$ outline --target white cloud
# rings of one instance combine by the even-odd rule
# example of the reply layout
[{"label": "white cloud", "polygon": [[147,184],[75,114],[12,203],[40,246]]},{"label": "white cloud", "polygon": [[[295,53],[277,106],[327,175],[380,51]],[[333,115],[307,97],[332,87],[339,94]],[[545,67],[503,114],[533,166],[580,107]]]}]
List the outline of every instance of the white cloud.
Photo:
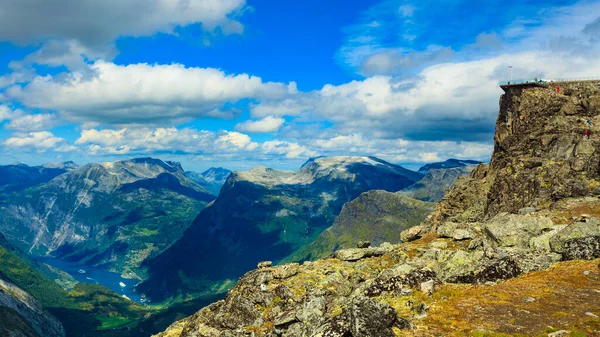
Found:
[{"label": "white cloud", "polygon": [[0,105],[0,123],[4,121],[9,120],[11,119],[13,115],[13,111],[8,106],[4,105]]},{"label": "white cloud", "polygon": [[54,151],[55,152],[67,152],[77,150],[74,146],[66,144],[66,140],[63,138],[54,136],[51,132],[45,131],[41,131],[37,132],[21,133],[14,134],[3,142],[3,144],[6,148],[24,150],[34,150],[38,152]]},{"label": "white cloud", "polygon": [[114,154],[118,153],[139,154],[167,153],[202,154],[233,154],[253,151],[259,146],[249,136],[238,132],[229,132],[225,131],[215,132],[186,128],[182,129],[170,128],[124,128],[122,129],[107,129],[101,130],[91,129],[82,131],[79,139],[75,140],[76,145],[83,146],[94,153],[103,154]]},{"label": "white cloud", "polygon": [[219,27],[226,34],[240,33],[244,29],[240,23],[231,18],[233,14],[242,10],[245,0],[115,0],[93,1],[63,0],[54,1],[38,0],[2,0],[0,15],[0,40],[6,40],[18,43],[36,43],[47,38],[58,38],[68,40],[75,40],[90,48],[102,48],[110,44],[119,36],[150,36],[158,32],[173,34],[175,27],[201,23],[204,30],[212,31]]},{"label": "white cloud", "polygon": [[56,116],[52,114],[48,114],[40,113],[41,114],[23,115],[11,118],[11,121],[5,127],[5,128],[18,131],[37,131],[48,130],[54,127],[58,122]]},{"label": "white cloud", "polygon": [[404,17],[412,17],[416,9],[413,5],[407,4],[408,5],[404,5],[400,6],[398,10],[400,14]]},{"label": "white cloud", "polygon": [[254,121],[249,120],[239,124],[235,126],[239,131],[251,133],[269,133],[278,131],[284,123],[285,119],[278,117],[268,116],[262,119]]},{"label": "white cloud", "polygon": [[261,147],[263,153],[268,154],[284,155],[287,158],[297,158],[301,156],[305,157],[309,157],[316,156],[317,152],[313,151],[306,147],[296,143],[278,140],[274,140],[272,141],[268,141],[263,143]]},{"label": "white cloud", "polygon": [[184,118],[212,117],[231,118],[230,113],[219,110],[225,103],[234,103],[244,98],[267,99],[276,99],[284,97],[294,90],[295,86],[271,82],[263,82],[260,77],[243,74],[232,75],[213,68],[191,68],[179,64],[163,65],[135,64],[124,66],[97,60],[90,68],[94,75],[88,78],[77,72],[71,73],[55,78],[51,76],[37,77],[24,87],[14,86],[6,89],[6,96],[19,101],[30,107],[60,111],[63,117],[77,121],[119,124],[138,123],[155,123],[159,121],[172,121]]}]

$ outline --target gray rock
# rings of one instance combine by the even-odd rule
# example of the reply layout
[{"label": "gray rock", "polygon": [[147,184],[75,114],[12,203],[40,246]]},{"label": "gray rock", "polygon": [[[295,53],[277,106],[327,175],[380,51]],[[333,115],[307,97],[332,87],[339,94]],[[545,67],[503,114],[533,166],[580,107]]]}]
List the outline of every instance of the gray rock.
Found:
[{"label": "gray rock", "polygon": [[440,249],[446,249],[448,246],[448,242],[440,240],[436,241],[434,241],[429,244],[429,247]]},{"label": "gray rock", "polygon": [[267,268],[272,266],[272,261],[261,261],[263,262],[259,262],[257,266],[260,269]]},{"label": "gray rock", "polygon": [[525,215],[523,214],[528,214],[537,212],[537,209],[534,207],[526,207],[518,210],[518,214]]},{"label": "gray rock", "polygon": [[359,241],[357,244],[357,248],[367,248],[371,246],[371,242],[369,241]]},{"label": "gray rock", "polygon": [[298,273],[299,264],[297,263],[289,263],[291,264],[287,264],[280,266],[276,267],[273,271],[273,277],[276,279],[285,279],[295,275]]},{"label": "gray rock", "polygon": [[276,318],[275,318],[273,322],[275,326],[275,327],[279,327],[283,326],[288,325],[297,321],[296,313],[294,312],[288,312],[282,314]]},{"label": "gray rock", "polygon": [[405,230],[401,232],[400,237],[402,242],[408,242],[413,241],[421,237],[426,231],[426,230],[425,226],[421,225],[417,226],[415,226]]},{"label": "gray rock", "polygon": [[548,337],[566,337],[568,336],[570,332],[565,330],[558,330],[560,331],[553,332],[548,334]]},{"label": "gray rock", "polygon": [[592,259],[596,257],[600,257],[600,228],[595,220],[589,222],[576,222],[569,225],[554,235],[549,241],[550,247],[552,251],[563,255],[563,258],[567,260],[576,259]]},{"label": "gray rock", "polygon": [[426,294],[429,295],[433,294],[435,291],[435,281],[433,280],[428,280],[428,281],[421,283],[420,286],[421,291]]},{"label": "gray rock", "polygon": [[495,245],[502,247],[513,247],[525,250],[529,249],[529,242],[532,237],[541,235],[544,230],[551,228],[554,224],[550,218],[544,217],[537,217],[509,214],[500,214],[489,221],[485,226],[484,232],[486,239],[484,243]]},{"label": "gray rock", "polygon": [[599,319],[600,317],[597,315],[591,312],[585,312],[585,315],[593,318]]}]

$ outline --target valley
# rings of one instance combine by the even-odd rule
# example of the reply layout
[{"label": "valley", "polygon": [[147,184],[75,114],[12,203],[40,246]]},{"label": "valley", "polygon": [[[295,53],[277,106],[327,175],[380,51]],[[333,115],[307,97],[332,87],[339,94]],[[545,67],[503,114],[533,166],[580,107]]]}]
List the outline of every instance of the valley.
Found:
[{"label": "valley", "polygon": [[[330,251],[350,246],[357,240],[398,241],[397,229],[417,225],[432,209],[433,205],[394,193],[419,181],[423,175],[372,157],[321,157],[310,159],[297,171],[281,171],[260,167],[246,172],[212,168],[201,173],[185,171],[176,163],[150,158],[78,166],[72,163],[30,167],[23,164],[2,167],[5,177],[36,173],[34,181],[7,179],[2,194],[0,223],[6,235],[2,244],[14,257],[0,264],[0,270],[14,271],[15,264],[32,272],[24,279],[16,274],[0,274],[41,299],[40,305],[61,322],[68,336],[95,336],[144,337],[162,331],[171,323],[224,296],[235,283],[237,277],[263,259],[304,261],[317,258]],[[348,231],[349,236],[345,234],[325,245],[319,243],[326,232],[339,234]],[[367,228],[360,228],[366,221],[373,224]],[[88,322],[82,325],[74,323],[80,320]],[[139,247],[150,249],[143,254]],[[202,262],[209,255],[210,263]],[[161,255],[161,245],[167,249]]]}]

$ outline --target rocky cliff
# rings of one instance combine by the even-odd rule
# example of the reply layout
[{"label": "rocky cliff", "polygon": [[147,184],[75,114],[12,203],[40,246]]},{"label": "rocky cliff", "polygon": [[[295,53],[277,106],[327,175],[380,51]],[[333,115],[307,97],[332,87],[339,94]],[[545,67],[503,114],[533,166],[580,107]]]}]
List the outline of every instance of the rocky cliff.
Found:
[{"label": "rocky cliff", "polygon": [[[274,267],[265,262],[242,277],[226,298],[171,326],[159,337],[224,336],[336,336],[342,337],[393,336],[512,336],[595,336],[600,334],[600,304],[597,300],[600,287],[600,202],[596,193],[599,165],[596,145],[600,139],[595,126],[598,115],[599,91],[596,82],[556,83],[561,88],[557,94],[555,88],[511,89],[501,98],[494,153],[489,167],[481,164],[468,176],[460,177],[423,224],[402,232],[403,243],[339,250],[329,259]],[[591,139],[584,138],[585,128],[591,129]]]}]

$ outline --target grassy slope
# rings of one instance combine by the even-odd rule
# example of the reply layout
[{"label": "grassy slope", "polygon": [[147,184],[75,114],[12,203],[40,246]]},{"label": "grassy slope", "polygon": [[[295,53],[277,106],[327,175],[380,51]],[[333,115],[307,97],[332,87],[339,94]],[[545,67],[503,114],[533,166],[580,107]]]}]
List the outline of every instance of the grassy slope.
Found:
[{"label": "grassy slope", "polygon": [[312,260],[324,257],[338,249],[354,247],[358,241],[363,240],[371,241],[375,244],[386,242],[396,243],[400,240],[399,233],[405,229],[420,224],[435,207],[433,203],[429,203],[409,198],[400,194],[377,190],[363,193],[357,198],[345,205],[331,227],[323,232],[312,242],[302,247],[285,260],[286,262]]}]

